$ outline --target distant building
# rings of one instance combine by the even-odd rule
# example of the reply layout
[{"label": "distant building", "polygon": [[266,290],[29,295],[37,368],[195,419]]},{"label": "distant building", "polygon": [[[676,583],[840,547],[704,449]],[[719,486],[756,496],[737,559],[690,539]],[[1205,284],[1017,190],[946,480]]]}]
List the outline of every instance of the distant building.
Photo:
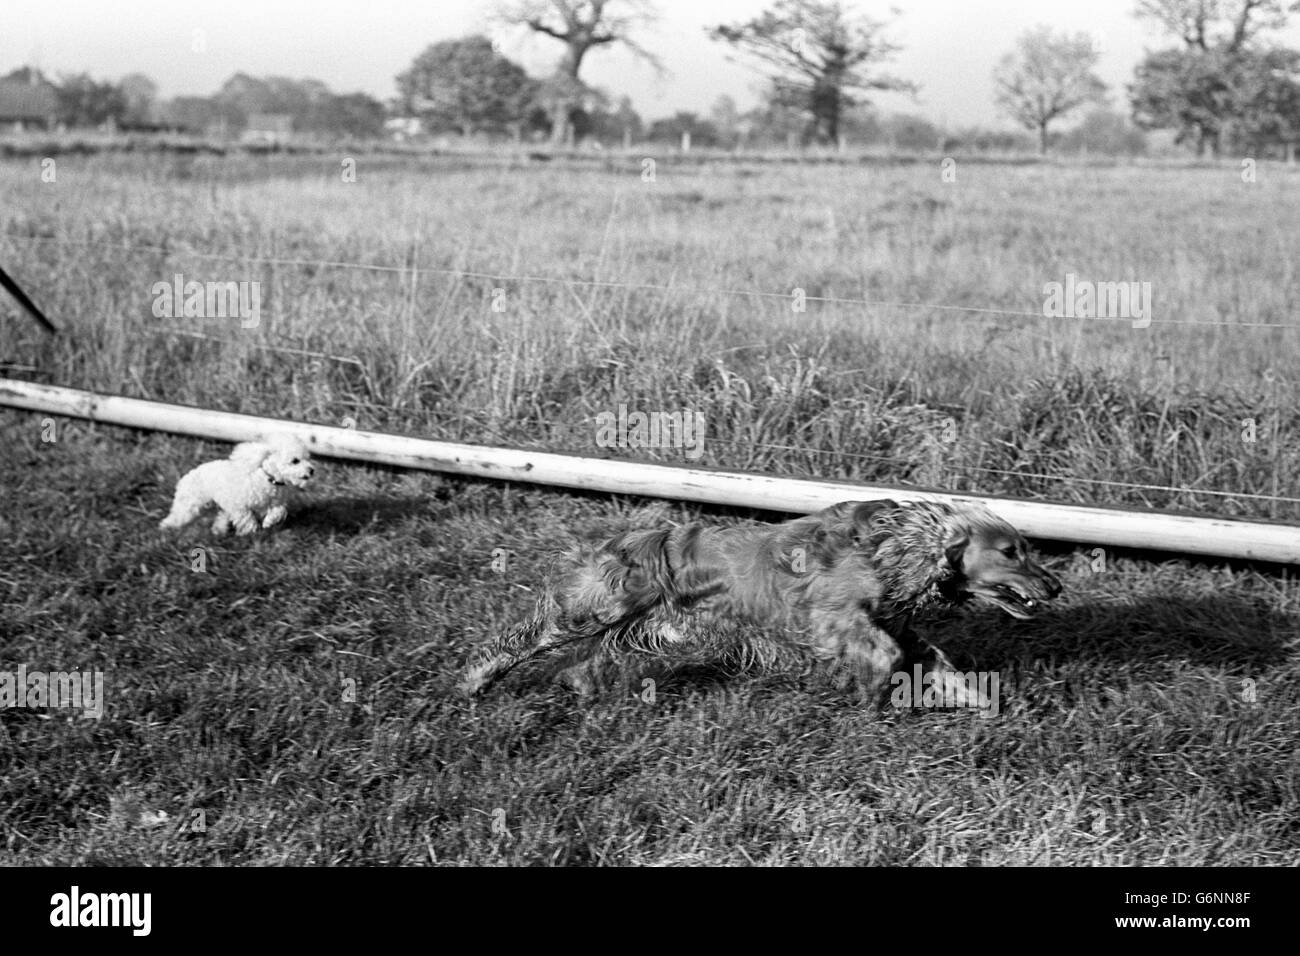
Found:
[{"label": "distant building", "polygon": [[279,146],[289,143],[293,136],[293,117],[288,114],[255,114],[249,114],[247,125],[240,138],[240,142],[246,144]]},{"label": "distant building", "polygon": [[38,128],[49,130],[55,128],[59,104],[55,90],[46,83],[29,83],[13,80],[0,80],[0,130],[22,131],[26,129]]},{"label": "distant building", "polygon": [[384,129],[387,135],[394,140],[403,141],[416,138],[422,135],[424,131],[422,119],[415,116],[393,116],[384,121]]}]

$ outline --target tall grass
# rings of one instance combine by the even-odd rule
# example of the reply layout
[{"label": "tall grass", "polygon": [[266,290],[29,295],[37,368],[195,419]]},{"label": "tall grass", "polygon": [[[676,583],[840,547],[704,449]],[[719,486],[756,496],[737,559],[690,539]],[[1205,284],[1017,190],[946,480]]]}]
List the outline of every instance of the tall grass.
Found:
[{"label": "tall grass", "polygon": [[[1300,330],[1236,327],[1231,324],[1292,322],[1300,237],[1286,225],[1300,212],[1296,173],[1264,166],[1256,183],[1243,183],[1236,167],[1190,168],[959,165],[956,183],[943,183],[938,166],[677,166],[661,161],[648,181],[639,162],[620,168],[495,167],[359,156],[357,182],[346,182],[332,157],[103,156],[58,158],[56,183],[42,182],[36,161],[1,163],[0,256],[67,332],[50,343],[16,316],[0,330],[3,358],[19,357],[58,383],[239,410],[471,440],[594,451],[595,414],[617,407],[701,411],[707,424],[704,463],[799,474],[869,479],[1084,501],[1119,502],[1297,519],[1300,506],[1203,492],[1295,496],[1300,460]],[[1043,285],[1072,272],[1083,278],[1152,282],[1153,326],[952,309],[1042,313]],[[189,279],[262,283],[262,323],[246,331],[234,320],[155,319],[151,287],[179,272]],[[796,313],[789,295],[797,287],[813,298],[867,300],[871,305],[815,300]],[[388,270],[342,269],[319,261],[375,264]]]}]

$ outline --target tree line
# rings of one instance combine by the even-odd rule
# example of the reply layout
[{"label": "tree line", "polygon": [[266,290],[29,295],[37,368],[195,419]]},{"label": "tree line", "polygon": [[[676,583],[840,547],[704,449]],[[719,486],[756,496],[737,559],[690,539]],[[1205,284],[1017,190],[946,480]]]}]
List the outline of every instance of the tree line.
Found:
[{"label": "tree line", "polygon": [[[705,115],[687,111],[646,124],[625,96],[617,101],[582,78],[590,54],[621,46],[662,71],[658,58],[641,43],[641,32],[656,16],[649,0],[502,0],[495,17],[557,46],[558,64],[551,74],[533,78],[486,36],[474,35],[431,44],[396,76],[397,97],[385,104],[363,93],[336,94],[319,81],[235,74],[210,97],[178,97],[160,104],[152,81],[136,73],[112,84],[81,74],[56,82],[61,120],[69,125],[173,126],[238,130],[257,112],[291,115],[295,131],[357,137],[379,136],[388,117],[418,120],[425,131],[549,140],[555,144],[639,142],[648,139],[730,148],[776,142],[794,145],[884,141],[903,148],[952,147],[1018,148],[1025,138],[963,125],[943,132],[918,116],[881,117],[872,109],[870,96],[883,91],[915,93],[919,88],[886,69],[900,48],[889,39],[890,21],[865,15],[848,0],[776,0],[750,20],[713,25],[707,34],[729,54],[759,70],[765,82],[759,107],[741,114],[730,97],[720,97]],[[1087,34],[1063,34],[1042,26],[1024,33],[998,63],[993,75],[997,107],[1025,130],[1040,151],[1095,143],[1108,152],[1141,152],[1144,131],[1167,130],[1200,153],[1292,154],[1300,133],[1300,54],[1274,39],[1300,0],[1136,0],[1135,16],[1160,28],[1170,45],[1146,53],[1122,95],[1127,114],[1109,107],[1112,93],[1095,72],[1102,52]],[[1059,133],[1061,121],[1082,115],[1083,119],[1070,133]],[[36,81],[25,67],[8,78]]]}]

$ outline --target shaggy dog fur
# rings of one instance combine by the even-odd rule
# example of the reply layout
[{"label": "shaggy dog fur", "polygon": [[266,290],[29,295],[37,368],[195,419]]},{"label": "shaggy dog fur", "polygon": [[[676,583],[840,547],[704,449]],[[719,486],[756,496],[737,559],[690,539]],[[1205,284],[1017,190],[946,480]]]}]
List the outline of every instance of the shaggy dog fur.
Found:
[{"label": "shaggy dog fur", "polygon": [[273,436],[265,440],[237,444],[228,459],[205,463],[193,469],[178,481],[171,510],[159,527],[177,530],[192,521],[213,504],[219,509],[211,531],[224,535],[232,526],[240,536],[250,534],[260,526],[267,530],[285,520],[292,490],[303,488],[315,473],[311,457],[302,442],[291,436]]},{"label": "shaggy dog fur", "polygon": [[514,667],[548,651],[564,647],[577,657],[560,678],[584,696],[593,690],[594,652],[610,647],[659,648],[689,642],[707,644],[719,624],[741,622],[775,633],[777,642],[802,646],[822,660],[833,662],[842,686],[853,682],[864,699],[879,699],[889,677],[909,654],[929,657],[931,669],[954,671],[946,656],[913,634],[912,621],[925,608],[979,598],[1023,619],[1061,591],[1059,580],[1032,560],[1027,543],[1015,529],[982,506],[882,500],[839,503],[819,513],[779,524],[718,528],[695,524],[669,529],[631,531],[563,555],[530,620],[479,650],[466,669],[460,688],[467,694],[478,694]]}]

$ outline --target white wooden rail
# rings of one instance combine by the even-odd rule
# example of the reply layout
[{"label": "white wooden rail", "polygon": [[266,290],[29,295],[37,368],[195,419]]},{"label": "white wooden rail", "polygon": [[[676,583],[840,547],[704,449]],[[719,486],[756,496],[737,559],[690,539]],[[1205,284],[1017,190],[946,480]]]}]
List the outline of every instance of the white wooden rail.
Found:
[{"label": "white wooden rail", "polygon": [[659,497],[795,513],[815,511],[841,500],[884,498],[983,503],[1032,538],[1300,564],[1300,527],[1280,523],[1181,515],[1137,509],[1081,506],[989,496],[960,495],[895,486],[812,480],[444,442],[141,400],[0,378],[0,405],[112,424],[235,442],[270,433],[294,433],[315,452],[324,456],[410,468],[595,491]]}]

